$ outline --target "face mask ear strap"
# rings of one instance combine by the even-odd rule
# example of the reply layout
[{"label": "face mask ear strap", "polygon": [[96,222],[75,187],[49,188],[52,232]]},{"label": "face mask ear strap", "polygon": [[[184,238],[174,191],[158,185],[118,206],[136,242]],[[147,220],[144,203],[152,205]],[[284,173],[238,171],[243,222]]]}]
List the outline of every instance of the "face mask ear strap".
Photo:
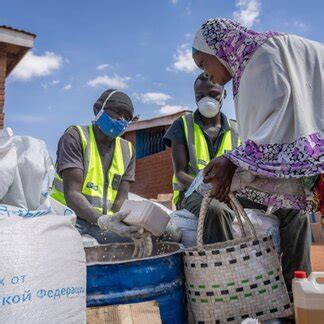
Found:
[{"label": "face mask ear strap", "polygon": [[220,107],[222,107],[223,102],[225,94],[225,88],[223,88],[220,99],[219,98]]},{"label": "face mask ear strap", "polygon": [[104,113],[104,108],[109,99],[111,98],[114,93],[118,92],[118,90],[115,90],[111,92],[107,97],[103,103],[101,108],[97,115],[96,114],[95,121]]}]

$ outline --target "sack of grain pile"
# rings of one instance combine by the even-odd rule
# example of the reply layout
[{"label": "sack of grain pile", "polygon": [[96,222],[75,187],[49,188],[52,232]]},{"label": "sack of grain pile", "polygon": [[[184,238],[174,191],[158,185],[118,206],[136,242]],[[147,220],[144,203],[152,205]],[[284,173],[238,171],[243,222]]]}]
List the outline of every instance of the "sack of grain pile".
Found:
[{"label": "sack of grain pile", "polygon": [[33,324],[44,323],[86,323],[86,266],[85,255],[80,234],[74,227],[76,217],[73,211],[52,201],[48,196],[50,181],[51,161],[44,142],[28,137],[15,137],[10,130],[0,131],[0,179],[2,179],[0,186],[0,323],[29,323]]}]

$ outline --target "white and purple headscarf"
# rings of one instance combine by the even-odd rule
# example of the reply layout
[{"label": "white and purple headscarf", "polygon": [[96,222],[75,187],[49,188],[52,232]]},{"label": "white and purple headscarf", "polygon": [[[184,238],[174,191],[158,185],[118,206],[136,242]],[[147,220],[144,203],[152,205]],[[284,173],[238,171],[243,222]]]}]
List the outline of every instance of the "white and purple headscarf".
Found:
[{"label": "white and purple headscarf", "polygon": [[236,96],[238,92],[240,79],[245,67],[255,51],[271,37],[282,34],[277,32],[257,32],[249,29],[230,19],[217,18],[207,20],[197,32],[193,44],[193,55],[197,50],[208,54],[215,55],[227,69],[233,78],[233,95]]},{"label": "white and purple headscarf", "polygon": [[323,124],[321,116],[324,104],[323,93],[324,78],[322,70],[317,67],[324,65],[324,48],[321,44],[293,35],[280,36],[285,34],[273,32],[260,33],[246,28],[234,21],[227,19],[212,19],[206,21],[198,31],[193,44],[193,55],[197,50],[215,56],[227,69],[233,78],[233,90],[237,123],[242,144],[224,156],[253,178],[243,177],[237,182],[242,189],[237,194],[264,205],[273,206],[280,208],[307,209],[308,204],[301,179],[317,175],[323,173]]}]

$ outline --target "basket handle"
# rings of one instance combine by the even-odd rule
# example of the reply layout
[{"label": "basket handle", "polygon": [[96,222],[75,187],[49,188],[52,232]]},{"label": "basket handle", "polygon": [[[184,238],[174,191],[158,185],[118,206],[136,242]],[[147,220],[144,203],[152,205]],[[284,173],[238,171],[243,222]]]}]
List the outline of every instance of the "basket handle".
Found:
[{"label": "basket handle", "polygon": [[[233,209],[237,216],[242,236],[243,237],[247,237],[249,233],[255,240],[257,236],[254,226],[241,205],[233,193],[231,192],[229,195],[230,202]],[[197,244],[198,248],[202,248],[203,244],[204,225],[205,219],[209,205],[212,199],[210,196],[211,191],[208,191],[203,198],[201,207],[198,221],[197,234]],[[243,222],[244,219],[244,224]]]}]

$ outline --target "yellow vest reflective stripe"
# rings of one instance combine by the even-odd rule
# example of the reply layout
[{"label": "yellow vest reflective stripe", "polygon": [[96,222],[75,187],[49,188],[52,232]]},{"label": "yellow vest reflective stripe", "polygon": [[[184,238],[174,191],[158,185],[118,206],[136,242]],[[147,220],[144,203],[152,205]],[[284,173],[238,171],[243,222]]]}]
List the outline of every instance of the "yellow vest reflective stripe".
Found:
[{"label": "yellow vest reflective stripe", "polygon": [[[115,139],[115,146],[111,164],[107,174],[104,174],[100,156],[94,134],[93,127],[92,125],[90,126],[71,126],[76,128],[80,135],[83,153],[84,172],[84,178],[82,188],[82,193],[87,199],[93,207],[94,207],[101,213],[105,212],[109,214],[112,214],[111,210],[118,194],[118,189],[122,178],[131,160],[133,152],[131,143],[119,137]],[[63,187],[63,182],[59,175],[56,173],[51,196],[55,199],[66,205]]]},{"label": "yellow vest reflective stripe", "polygon": [[[203,131],[199,125],[194,120],[194,113],[183,115],[182,117],[184,132],[186,140],[189,158],[188,173],[195,177],[199,171],[203,169],[210,161],[210,156],[207,142]],[[228,119],[231,129],[223,133],[222,139],[215,157],[219,157],[225,153],[230,151],[240,145],[241,141],[238,137],[237,132],[236,122]],[[176,204],[179,200],[180,192],[184,190],[177,180],[175,175],[173,175],[173,203]]]}]

